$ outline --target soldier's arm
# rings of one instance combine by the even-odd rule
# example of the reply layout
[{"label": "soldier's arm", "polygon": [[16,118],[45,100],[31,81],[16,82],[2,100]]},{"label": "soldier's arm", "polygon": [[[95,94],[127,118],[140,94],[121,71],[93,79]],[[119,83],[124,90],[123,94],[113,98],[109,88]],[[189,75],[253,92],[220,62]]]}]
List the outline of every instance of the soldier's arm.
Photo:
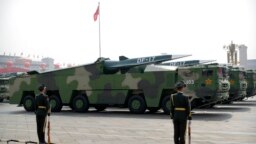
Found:
[{"label": "soldier's arm", "polygon": [[37,97],[35,97],[35,105],[34,103],[35,110],[35,114],[38,108],[37,103]]},{"label": "soldier's arm", "polygon": [[189,97],[187,97],[186,101],[187,105],[186,112],[187,110],[188,120],[192,120],[191,106],[189,99]]},{"label": "soldier's arm", "polygon": [[45,96],[45,104],[48,116],[49,114],[50,116],[51,111],[50,102],[49,104],[48,96]]},{"label": "soldier's arm", "polygon": [[173,119],[174,109],[173,95],[173,93],[170,97],[170,115],[171,119]]}]

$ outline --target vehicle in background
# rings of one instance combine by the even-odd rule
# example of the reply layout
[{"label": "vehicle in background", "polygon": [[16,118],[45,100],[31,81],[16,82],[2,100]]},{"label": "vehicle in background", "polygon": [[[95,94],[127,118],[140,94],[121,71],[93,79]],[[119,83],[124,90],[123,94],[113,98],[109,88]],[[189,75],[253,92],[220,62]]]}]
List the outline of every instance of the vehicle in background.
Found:
[{"label": "vehicle in background", "polygon": [[183,61],[166,63],[163,65],[177,66],[177,81],[183,80],[187,85],[187,87],[184,92],[184,93],[190,97],[191,97],[191,107],[194,108],[200,108],[211,107],[215,105],[215,104],[228,99],[229,95],[230,84],[228,80],[228,70],[226,66],[220,65],[216,63],[210,64],[203,64],[206,63],[213,62],[213,60],[193,60],[189,61]]},{"label": "vehicle in background", "polygon": [[9,88],[9,78],[0,78],[0,102],[3,102],[4,99],[9,99],[10,97],[9,92],[8,94]]},{"label": "vehicle in background", "polygon": [[238,67],[228,66],[229,70],[229,80],[230,84],[229,97],[228,101],[224,102],[225,103],[229,103],[233,101],[240,100],[244,99],[245,98],[247,94],[246,90],[247,90],[246,72],[243,67]]},{"label": "vehicle in background", "polygon": [[247,88],[247,96],[245,97],[249,97],[254,96],[256,95],[256,71],[254,70],[247,70],[246,73]]}]

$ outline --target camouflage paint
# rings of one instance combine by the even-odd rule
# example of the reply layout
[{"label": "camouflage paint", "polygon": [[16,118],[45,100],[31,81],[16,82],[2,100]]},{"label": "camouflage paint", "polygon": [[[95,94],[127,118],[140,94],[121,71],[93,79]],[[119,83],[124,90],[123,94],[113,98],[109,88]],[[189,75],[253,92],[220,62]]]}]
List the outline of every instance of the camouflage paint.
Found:
[{"label": "camouflage paint", "polygon": [[43,83],[47,86],[47,94],[50,96],[57,93],[59,96],[63,105],[68,105],[72,103],[72,98],[75,97],[74,92],[75,90],[77,93],[77,95],[83,94],[87,96],[89,103],[93,105],[96,104],[121,105],[125,105],[129,96],[130,98],[129,92],[132,91],[132,96],[134,94],[143,96],[148,107],[159,107],[160,102],[162,95],[162,91],[168,89],[175,84],[175,71],[163,72],[129,72],[129,71],[125,73],[117,72],[113,74],[105,74],[103,68],[105,62],[97,62],[95,63],[81,66],[37,74],[20,77],[15,78],[11,84],[11,93],[12,97],[10,101],[11,104],[18,104],[22,103],[22,98],[26,96],[26,92],[33,96],[34,96],[38,93],[37,86]]},{"label": "camouflage paint", "polygon": [[9,94],[9,85],[11,78],[0,78],[0,102],[4,100],[2,99],[9,99],[10,95]]},{"label": "camouflage paint", "polygon": [[[94,63],[70,68],[30,75],[18,77],[14,79],[10,85],[10,94],[12,95],[10,103],[15,104],[22,104],[23,97],[27,95],[35,96],[37,93],[37,86],[43,83],[47,86],[47,93],[49,96],[56,95],[61,99],[61,105],[68,105],[72,106],[72,101],[74,97],[81,95],[87,96],[90,106],[93,106],[101,104],[111,105],[122,105],[127,107],[127,102],[130,97],[134,95],[142,96],[148,108],[157,108],[161,107],[161,101],[163,97],[168,96],[175,91],[174,88],[175,83],[179,80],[184,80],[188,87],[185,93],[192,97],[192,99],[200,99],[205,103],[210,103],[222,100],[228,98],[229,83],[226,78],[218,74],[220,68],[224,68],[218,65],[203,65],[183,67],[173,70],[160,70],[156,71],[152,70],[146,71],[146,65],[138,66],[131,68],[124,67],[124,69],[116,67],[106,67],[106,61],[102,60],[99,60]],[[203,76],[203,71],[207,71],[210,70],[211,75],[207,76]],[[114,64],[119,65],[116,61]],[[107,65],[111,65],[110,61]]]},{"label": "camouflage paint", "polygon": [[246,80],[248,85],[247,86],[247,97],[250,97],[256,95],[256,71],[254,70],[247,70],[246,73]]},{"label": "camouflage paint", "polygon": [[196,99],[200,99],[204,103],[211,103],[221,101],[226,99],[230,96],[228,94],[230,86],[229,82],[227,77],[222,75],[222,69],[226,68],[217,64],[209,64],[207,65],[198,65],[186,67],[179,67],[178,70],[178,80],[182,80],[187,84],[187,88],[185,89],[184,93],[189,96],[192,97],[191,101],[195,100]]},{"label": "camouflage paint", "polygon": [[244,69],[243,68],[239,68],[229,67],[229,77],[230,87],[229,96],[230,94],[229,100],[235,100],[244,98],[246,95],[247,83],[245,77],[246,79],[246,73]]}]

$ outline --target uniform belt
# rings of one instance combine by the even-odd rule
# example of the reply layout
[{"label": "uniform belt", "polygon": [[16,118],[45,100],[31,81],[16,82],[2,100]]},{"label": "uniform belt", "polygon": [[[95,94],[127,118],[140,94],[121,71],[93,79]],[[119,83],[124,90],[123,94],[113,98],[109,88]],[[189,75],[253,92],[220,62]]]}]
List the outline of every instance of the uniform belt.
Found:
[{"label": "uniform belt", "polygon": [[186,109],[187,108],[182,108],[179,107],[175,108],[175,110],[180,111],[185,111]]},{"label": "uniform belt", "polygon": [[46,107],[44,106],[37,106],[39,107],[37,108],[46,109]]}]

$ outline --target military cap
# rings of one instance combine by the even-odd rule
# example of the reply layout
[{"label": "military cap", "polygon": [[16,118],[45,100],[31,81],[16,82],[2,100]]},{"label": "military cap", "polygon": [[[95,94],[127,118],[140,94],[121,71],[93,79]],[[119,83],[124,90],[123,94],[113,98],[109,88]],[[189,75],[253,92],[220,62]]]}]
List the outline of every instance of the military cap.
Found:
[{"label": "military cap", "polygon": [[38,89],[40,92],[43,91],[46,86],[43,84],[41,84],[38,88]]},{"label": "military cap", "polygon": [[175,84],[175,88],[179,88],[186,87],[186,83],[185,85],[184,81],[180,81]]}]

